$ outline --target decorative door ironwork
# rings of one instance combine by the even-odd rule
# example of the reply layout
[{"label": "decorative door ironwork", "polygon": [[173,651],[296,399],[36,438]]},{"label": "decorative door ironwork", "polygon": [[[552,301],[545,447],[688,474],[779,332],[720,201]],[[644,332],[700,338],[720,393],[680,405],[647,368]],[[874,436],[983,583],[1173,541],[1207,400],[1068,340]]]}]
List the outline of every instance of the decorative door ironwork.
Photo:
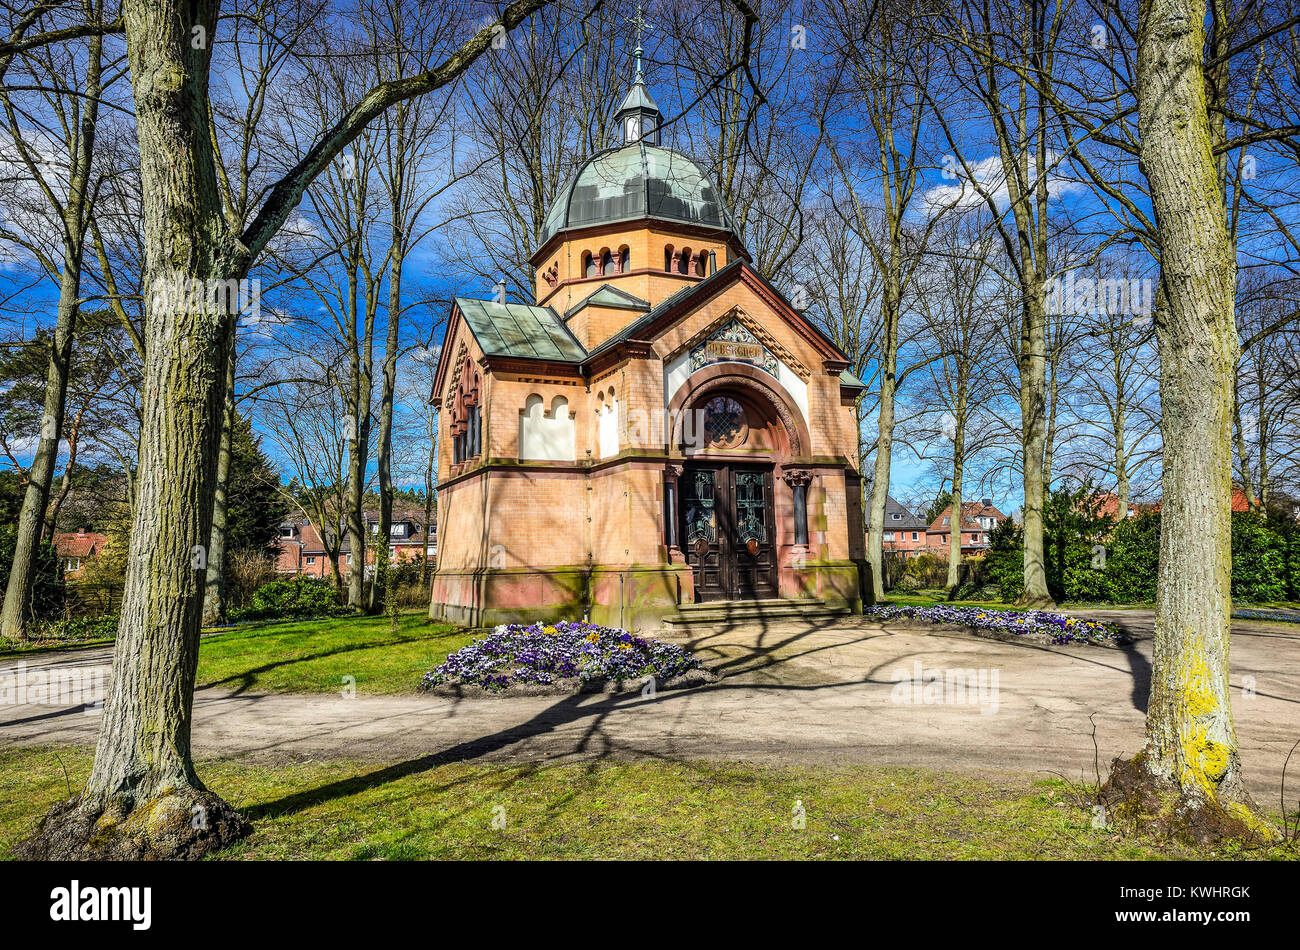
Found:
[{"label": "decorative door ironwork", "polygon": [[702,464],[688,466],[679,482],[681,534],[685,556],[694,573],[697,600],[725,600],[776,596],[777,584],[776,558],[772,495],[772,468],[747,465]]}]

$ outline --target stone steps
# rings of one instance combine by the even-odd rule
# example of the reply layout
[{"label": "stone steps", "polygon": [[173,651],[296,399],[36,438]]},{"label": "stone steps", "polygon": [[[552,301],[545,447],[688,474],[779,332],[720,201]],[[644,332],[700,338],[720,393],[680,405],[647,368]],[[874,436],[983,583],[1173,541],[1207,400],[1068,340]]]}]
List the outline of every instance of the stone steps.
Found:
[{"label": "stone steps", "polygon": [[758,623],[811,621],[824,622],[850,615],[852,611],[849,606],[832,606],[815,599],[768,599],[760,600],[713,602],[680,605],[676,615],[665,617],[663,623],[669,633],[700,632],[727,626]]}]

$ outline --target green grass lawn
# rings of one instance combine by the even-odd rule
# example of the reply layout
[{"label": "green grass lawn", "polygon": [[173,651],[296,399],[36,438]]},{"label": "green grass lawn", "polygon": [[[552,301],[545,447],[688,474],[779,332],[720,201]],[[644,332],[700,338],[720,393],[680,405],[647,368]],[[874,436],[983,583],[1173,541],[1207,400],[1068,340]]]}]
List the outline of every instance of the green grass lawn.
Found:
[{"label": "green grass lawn", "polygon": [[201,642],[196,686],[265,692],[338,692],[344,688],[344,677],[354,677],[357,693],[413,693],[422,675],[473,638],[468,631],[451,625],[430,623],[422,612],[401,614],[396,632],[392,630],[389,617],[351,617],[239,627],[205,636]]},{"label": "green grass lawn", "polygon": [[[767,767],[749,764],[656,761],[527,766],[470,764],[314,762],[268,766],[228,761],[200,761],[204,782],[254,820],[255,835],[218,857],[222,859],[803,859],[1005,859],[1296,858],[1296,849],[1282,846],[1252,852],[1199,850],[1092,829],[1090,814],[1061,782],[1002,781],[900,768]],[[5,855],[49,807],[85,782],[92,761],[89,749],[0,750],[0,855]],[[794,828],[796,801],[802,804],[806,826]]]},{"label": "green grass lawn", "polygon": [[[352,616],[330,619],[251,624],[204,634],[201,644],[196,686],[221,686],[229,689],[268,692],[336,692],[344,688],[344,676],[354,677],[357,693],[414,693],[421,675],[474,638],[468,631],[451,625],[430,623],[422,611],[400,614],[396,632],[387,616],[366,617]],[[70,643],[41,642],[0,650],[0,659],[59,650],[77,650],[112,643],[111,638]]]},{"label": "green grass lawn", "polygon": [[[1024,609],[998,599],[978,600],[960,600],[948,601],[943,591],[921,589],[905,593],[888,593],[884,603],[889,605],[906,606],[927,606],[943,605],[1008,610]],[[1154,605],[1149,603],[1127,604],[1108,604],[1076,603],[1067,601],[1057,606],[1061,608],[1096,611],[1131,609],[1154,609]]]}]

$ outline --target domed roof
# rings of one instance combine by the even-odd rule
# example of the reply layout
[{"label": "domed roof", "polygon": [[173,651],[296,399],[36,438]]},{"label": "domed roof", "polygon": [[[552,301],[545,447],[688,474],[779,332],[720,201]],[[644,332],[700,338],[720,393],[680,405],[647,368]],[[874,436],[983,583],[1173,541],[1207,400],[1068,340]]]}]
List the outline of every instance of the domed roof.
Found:
[{"label": "domed roof", "polygon": [[586,161],[560,192],[545,220],[540,240],[542,245],[559,231],[647,218],[652,218],[722,229],[737,233],[733,219],[713,184],[697,163],[679,152],[640,139],[616,148],[602,151]]}]

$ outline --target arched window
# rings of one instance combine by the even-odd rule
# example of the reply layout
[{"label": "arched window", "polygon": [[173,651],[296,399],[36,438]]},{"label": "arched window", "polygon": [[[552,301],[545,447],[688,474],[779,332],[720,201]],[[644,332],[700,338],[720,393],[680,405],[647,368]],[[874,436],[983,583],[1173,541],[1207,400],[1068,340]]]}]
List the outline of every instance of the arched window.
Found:
[{"label": "arched window", "polygon": [[618,270],[619,273],[627,273],[630,266],[630,250],[626,245],[620,248]]},{"label": "arched window", "polygon": [[519,432],[519,459],[574,461],[574,422],[569,413],[567,398],[560,394],[553,398],[549,412],[545,410],[543,397],[535,393],[528,396],[520,413]]},{"label": "arched window", "polygon": [[688,274],[692,273],[692,263],[691,250],[688,248],[683,248],[678,259],[678,272],[682,274]]},{"label": "arched window", "polygon": [[708,257],[709,253],[706,249],[699,252],[696,264],[696,274],[699,276],[707,276],[708,272]]},{"label": "arched window", "polygon": [[466,360],[461,372],[460,381],[451,406],[450,432],[452,436],[453,464],[459,464],[481,454],[482,444],[481,377],[474,369],[470,361]]},{"label": "arched window", "polygon": [[607,458],[615,455],[619,452],[618,407],[614,388],[610,387],[607,392],[601,392],[597,398],[597,434],[599,458]]},{"label": "arched window", "polygon": [[673,246],[670,244],[665,246],[664,257],[664,268],[665,272],[671,272],[673,269],[674,254],[673,253]]},{"label": "arched window", "polygon": [[600,273],[607,276],[616,272],[612,264],[613,259],[610,250],[604,249],[601,255],[601,264]]}]

